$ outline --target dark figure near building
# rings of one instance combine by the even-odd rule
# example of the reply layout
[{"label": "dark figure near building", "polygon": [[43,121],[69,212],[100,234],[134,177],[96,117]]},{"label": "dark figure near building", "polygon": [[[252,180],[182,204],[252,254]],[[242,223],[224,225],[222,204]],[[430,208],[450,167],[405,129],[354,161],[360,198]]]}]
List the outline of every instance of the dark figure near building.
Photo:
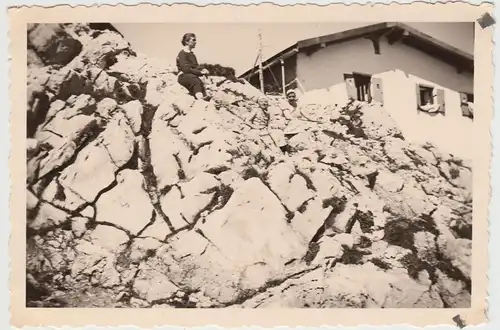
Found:
[{"label": "dark figure near building", "polygon": [[297,108],[298,104],[297,103],[297,96],[294,90],[291,89],[286,92],[286,96],[289,103],[294,109]]},{"label": "dark figure near building", "polygon": [[199,77],[209,74],[208,69],[202,69],[199,64],[195,55],[192,50],[196,47],[196,36],[192,33],[186,33],[182,39],[182,44],[183,48],[179,53],[177,57],[177,67],[179,71],[178,78],[178,83],[188,89],[189,93],[197,99],[204,99],[206,96],[206,91],[203,83]]}]

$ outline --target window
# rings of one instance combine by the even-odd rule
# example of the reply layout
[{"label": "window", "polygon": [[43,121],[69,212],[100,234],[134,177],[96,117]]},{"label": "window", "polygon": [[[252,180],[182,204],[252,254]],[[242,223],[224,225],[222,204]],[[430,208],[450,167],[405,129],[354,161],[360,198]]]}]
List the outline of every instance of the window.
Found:
[{"label": "window", "polygon": [[419,106],[421,106],[429,104],[434,104],[433,92],[433,88],[431,87],[420,85],[419,86]]},{"label": "window", "polygon": [[431,114],[435,114],[439,113],[444,114],[445,112],[445,94],[443,89],[422,84],[417,84],[416,88],[417,110],[425,112]]},{"label": "window", "polygon": [[464,92],[460,93],[461,103],[462,115],[469,118],[473,119],[473,109],[474,95],[470,93],[462,93]]},{"label": "window", "polygon": [[470,102],[470,103],[474,103],[474,95],[472,93],[468,93],[462,92],[460,94],[461,102],[462,104],[466,104]]},{"label": "window", "polygon": [[371,76],[366,74],[356,73],[350,74],[344,74],[344,79],[346,83],[348,97],[359,101],[366,102],[371,102]]},{"label": "window", "polygon": [[357,98],[359,101],[370,102],[371,100],[371,92],[370,90],[371,76],[369,75],[357,73],[353,73],[353,76],[355,84],[357,91]]}]

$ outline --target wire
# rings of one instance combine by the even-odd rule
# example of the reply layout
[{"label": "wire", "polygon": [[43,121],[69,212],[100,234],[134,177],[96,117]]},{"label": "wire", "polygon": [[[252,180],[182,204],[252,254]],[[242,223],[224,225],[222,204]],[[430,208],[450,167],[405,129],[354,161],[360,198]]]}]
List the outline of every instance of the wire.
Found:
[{"label": "wire", "polygon": [[247,74],[247,78],[251,76],[256,68],[257,62],[259,57],[259,53],[256,58],[253,66],[252,67],[251,71]]}]

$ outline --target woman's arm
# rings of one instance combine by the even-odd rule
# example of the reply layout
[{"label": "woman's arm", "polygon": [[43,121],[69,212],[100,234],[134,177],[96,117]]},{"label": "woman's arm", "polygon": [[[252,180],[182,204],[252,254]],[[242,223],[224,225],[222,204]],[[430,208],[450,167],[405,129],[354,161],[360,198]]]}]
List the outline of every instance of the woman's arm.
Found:
[{"label": "woman's arm", "polygon": [[193,74],[197,76],[201,76],[203,75],[201,71],[201,70],[198,69],[198,65],[194,63],[191,62],[189,58],[188,53],[184,52],[180,52],[177,59],[178,59],[179,66],[182,72],[187,73]]}]

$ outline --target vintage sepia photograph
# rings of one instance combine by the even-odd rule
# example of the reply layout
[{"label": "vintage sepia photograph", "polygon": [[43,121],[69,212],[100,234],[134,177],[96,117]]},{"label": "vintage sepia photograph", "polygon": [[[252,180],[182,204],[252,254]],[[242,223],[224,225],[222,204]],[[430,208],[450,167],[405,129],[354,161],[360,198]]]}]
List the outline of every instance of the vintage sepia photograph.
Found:
[{"label": "vintage sepia photograph", "polygon": [[285,307],[359,308],[470,307],[471,288],[472,196],[472,170],[469,138],[465,133],[473,124],[474,24],[381,22],[374,24],[177,24],[70,24],[28,24],[27,195],[27,307],[148,307],[217,308],[233,306],[248,308]]},{"label": "vintage sepia photograph", "polygon": [[[20,158],[17,202],[21,201],[15,221],[20,234],[12,240],[21,259],[14,281],[22,281],[19,302],[38,315],[77,308],[114,312],[126,308],[128,317],[143,309],[209,310],[230,308],[235,311],[297,309],[298,314],[313,310],[339,310],[410,309],[424,311],[455,309],[484,315],[486,273],[480,258],[486,258],[487,224],[489,133],[488,72],[478,81],[477,40],[486,41],[476,19],[398,20],[394,14],[370,19],[337,20],[257,21],[170,21],[104,20],[96,7],[81,17],[52,14],[46,21],[30,15],[16,26],[21,37],[12,51],[25,75],[18,86],[20,124],[12,128],[26,158]],[[82,324],[104,325],[93,318]],[[358,316],[358,324],[373,324]],[[134,7],[124,9],[132,18]],[[478,82],[486,85],[479,94]]]}]

